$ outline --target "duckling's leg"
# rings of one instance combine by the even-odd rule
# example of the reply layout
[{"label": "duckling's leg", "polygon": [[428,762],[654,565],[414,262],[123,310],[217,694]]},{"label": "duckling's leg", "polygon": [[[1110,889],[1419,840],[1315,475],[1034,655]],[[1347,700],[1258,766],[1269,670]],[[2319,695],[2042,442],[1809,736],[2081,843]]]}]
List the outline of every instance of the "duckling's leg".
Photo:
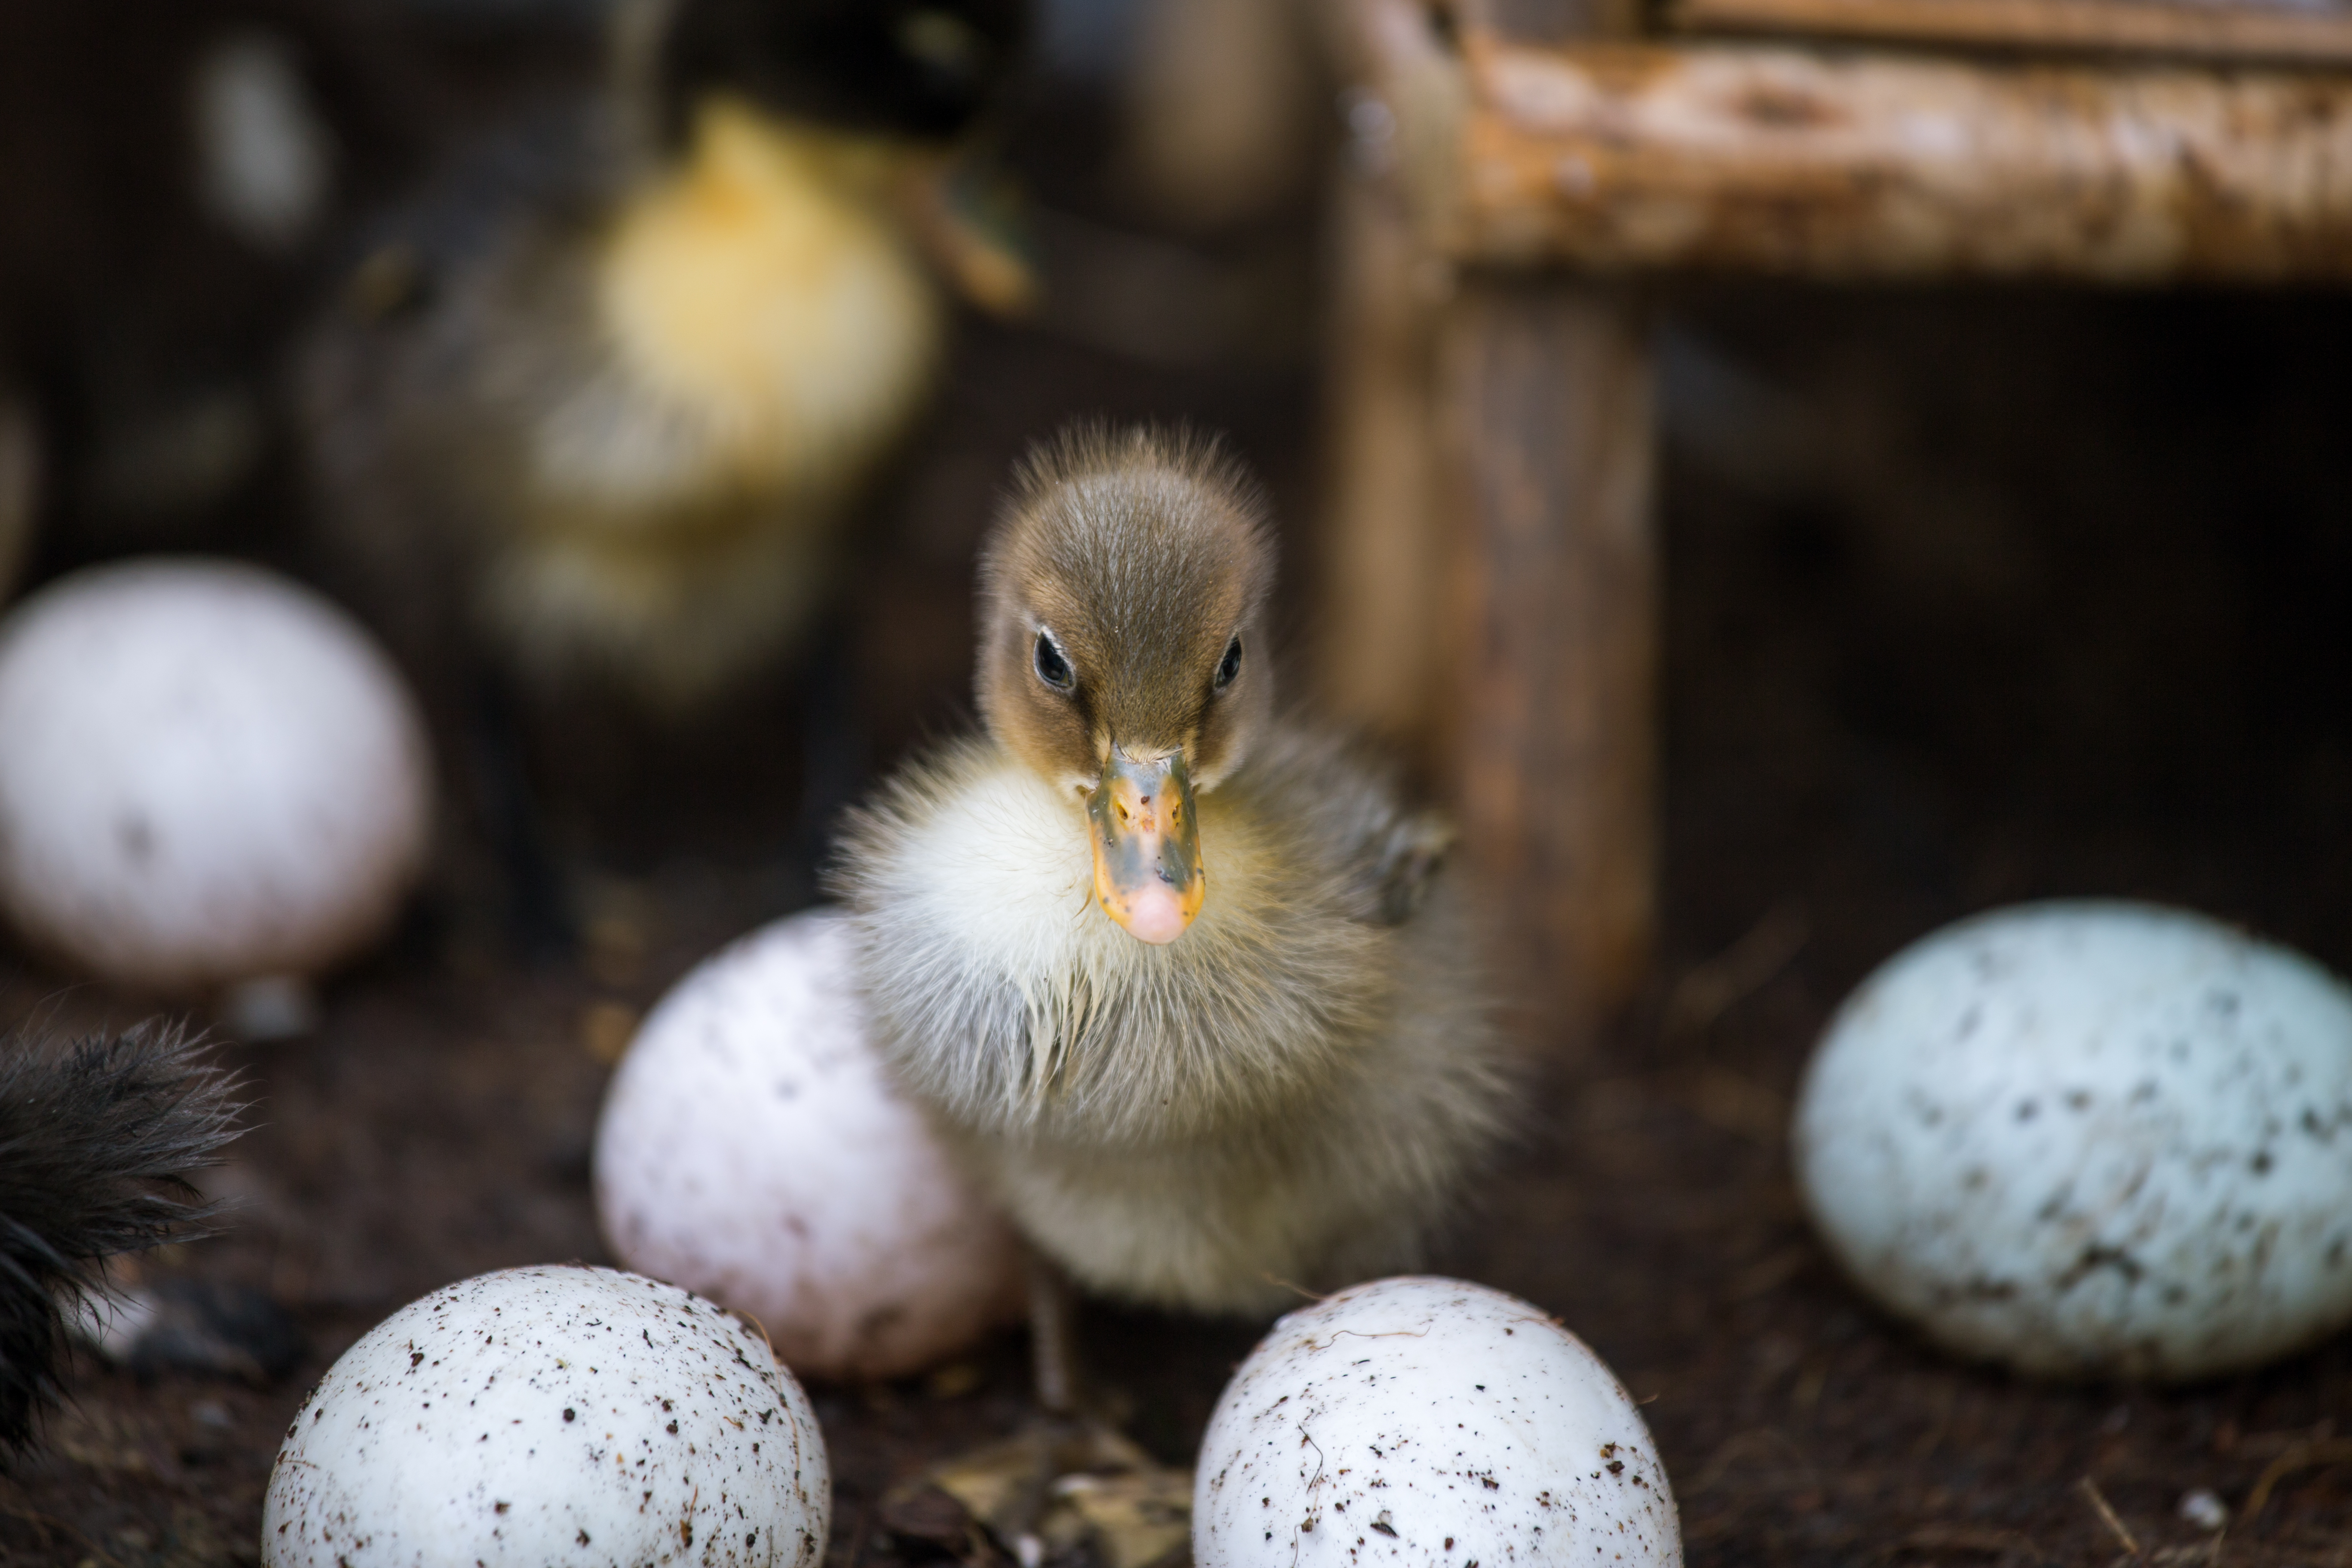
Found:
[{"label": "duckling's leg", "polygon": [[1104,1568],[1147,1568],[1169,1557],[1189,1538],[1192,1473],[1160,1465],[1105,1419],[1086,1410],[1076,1338],[1076,1296],[1060,1268],[1033,1248],[1027,1257],[1033,1373],[1040,1414],[1014,1438],[953,1459],[931,1470],[921,1484],[947,1493],[1024,1568],[1031,1568],[1086,1543]]},{"label": "duckling's leg", "polygon": [[549,840],[538,795],[531,784],[520,708],[502,674],[484,665],[475,671],[467,710],[471,732],[467,751],[480,817],[503,881],[512,938],[529,960],[559,962],[573,954],[578,938],[557,859]]},{"label": "duckling's leg", "polygon": [[862,694],[858,689],[853,617],[836,608],[818,625],[804,668],[799,721],[801,739],[800,801],[788,854],[789,900],[793,908],[816,895],[819,870],[830,857],[834,830],[842,813],[858,798],[866,782],[867,735]]},{"label": "duckling's leg", "polygon": [[1034,1391],[1041,1412],[1011,1444],[992,1446],[941,1468],[935,1482],[956,1497],[1024,1568],[1036,1568],[1045,1551],[1047,1516],[1055,1506],[1057,1489],[1069,1475],[1091,1471],[1107,1458],[1115,1463],[1131,1457],[1097,1440],[1103,1437],[1124,1448],[1116,1432],[1080,1415],[1076,1295],[1062,1269],[1035,1247],[1027,1247],[1025,1257]]},{"label": "duckling's leg", "polygon": [[1076,1300],[1066,1275],[1053,1261],[1033,1247],[1027,1251],[1027,1274],[1034,1385],[1038,1405],[1049,1416],[1074,1417],[1079,1414],[1080,1360],[1076,1333]]}]

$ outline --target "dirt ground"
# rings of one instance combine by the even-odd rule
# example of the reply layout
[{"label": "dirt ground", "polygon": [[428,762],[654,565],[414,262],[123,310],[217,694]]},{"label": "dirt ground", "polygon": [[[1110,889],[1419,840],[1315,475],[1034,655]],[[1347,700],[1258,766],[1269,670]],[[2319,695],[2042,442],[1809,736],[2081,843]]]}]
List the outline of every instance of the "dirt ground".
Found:
[{"label": "dirt ground", "polygon": [[[2321,1463],[2352,1417],[2352,1341],[2256,1373],[2179,1390],[2042,1387],[1949,1361],[1868,1309],[1827,1264],[1799,1211],[1783,1144],[1789,1094],[1826,1015],[1865,972],[1911,939],[1968,911],[2041,895],[2130,895],[2200,907],[2352,970],[2352,662],[2342,652],[2352,574],[2344,363],[2352,310],[2344,300],[1815,293],[1684,286],[1658,297],[1667,386],[1665,888],[1660,963],[1644,998],[1600,1041],[1558,1047],[1520,1146],[1433,1261],[1557,1312],[1641,1399],[1674,1481],[1693,1564],[2352,1564],[2352,1462]],[[140,1266],[266,1289],[301,1323],[310,1353],[276,1384],[135,1377],[83,1357],[43,1449],[0,1484],[0,1562],[150,1568],[256,1562],[262,1489],[289,1413],[335,1356],[386,1312],[441,1283],[508,1264],[605,1258],[590,1207],[589,1142],[603,1086],[631,1021],[701,954],[807,895],[792,847],[791,747],[777,792],[653,774],[628,804],[635,827],[580,879],[587,939],[576,961],[523,965],[477,913],[429,900],[385,952],[333,984],[315,1037],[223,1051],[249,1079],[252,1125],[209,1185],[235,1205],[227,1232]],[[1003,468],[1024,439],[1070,413],[1189,416],[1230,430],[1268,473],[1303,558],[1316,486],[1306,229],[1275,227],[1201,262],[1290,327],[1182,363],[1090,328],[969,328],[943,404],[877,509],[843,630],[858,698],[861,773],[963,721],[970,553]],[[832,1568],[919,1562],[937,1552],[885,1527],[882,1495],[935,1458],[1013,1429],[1027,1411],[1024,1342],[1007,1333],[957,1367],[891,1385],[813,1388],[836,1478]],[[1083,1325],[1089,1360],[1160,1457],[1182,1463],[1255,1329],[1092,1308]],[[0,1020],[68,1030],[131,1021],[155,1009],[0,948]],[[2189,1490],[2211,1489],[2231,1511],[2220,1534],[2179,1516]],[[1096,198],[1047,176],[1048,194],[1074,211]]]}]

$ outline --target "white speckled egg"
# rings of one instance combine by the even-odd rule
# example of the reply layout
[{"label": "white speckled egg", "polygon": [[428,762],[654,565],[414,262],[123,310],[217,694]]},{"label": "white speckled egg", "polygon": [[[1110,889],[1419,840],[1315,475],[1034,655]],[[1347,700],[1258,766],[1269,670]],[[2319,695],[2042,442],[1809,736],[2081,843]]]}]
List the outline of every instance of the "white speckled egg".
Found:
[{"label": "white speckled egg", "polygon": [[1605,1364],[1576,1338],[1527,1302],[1483,1286],[1438,1278],[1403,1277],[1357,1286],[1281,1319],[1222,1394],[1202,1443],[1196,1477],[1192,1537],[1197,1568],[1369,1568],[1378,1564],[1656,1568],[1682,1562],[1677,1516],[1666,1476],[1640,1413]]},{"label": "white speckled egg", "polygon": [[1794,1158],[1805,1199],[1833,1253],[1870,1294],[1951,1349],[2044,1375],[2192,1378],[2250,1366],[2307,1345],[2352,1320],[2352,992],[2306,959],[2192,914],[2127,903],[2071,902],[2019,907],[1966,921],[1921,940],[1874,973],[1834,1018],[1810,1068],[1795,1114]]},{"label": "white speckled egg", "polygon": [[830,910],[782,920],[733,944],[690,973],[649,1016],[610,1085],[595,1142],[595,1186],[601,1226],[614,1254],[633,1268],[701,1292],[758,1318],[785,1362],[804,1375],[879,1378],[914,1371],[961,1350],[1017,1310],[1019,1255],[1012,1233],[892,1084],[870,1041],[842,920]]},{"label": "white speckled egg", "polygon": [[26,599],[0,627],[0,903],[26,935],[92,973],[128,983],[176,990],[321,971],[362,948],[391,922],[425,861],[433,777],[425,731],[401,681],[360,627],[324,599],[270,573],[239,563],[145,561],[79,572]]},{"label": "white speckled egg", "polygon": [[830,1479],[823,1438],[804,1394],[756,1334],[719,1308],[675,1288],[618,1270],[572,1266],[504,1269],[443,1289],[394,1313],[344,1353],[298,1411],[269,1479],[261,1542],[265,1568],[633,1568],[657,1563],[730,1568],[812,1568],[823,1559],[830,1519]]}]

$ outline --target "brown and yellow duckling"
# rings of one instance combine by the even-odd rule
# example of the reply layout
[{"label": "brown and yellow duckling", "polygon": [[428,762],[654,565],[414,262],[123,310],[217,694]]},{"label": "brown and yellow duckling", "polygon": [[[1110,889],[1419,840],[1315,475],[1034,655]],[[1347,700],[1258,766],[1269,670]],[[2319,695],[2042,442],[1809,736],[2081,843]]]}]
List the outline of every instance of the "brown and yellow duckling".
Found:
[{"label": "brown and yellow duckling", "polygon": [[1466,914],[1443,868],[1444,828],[1403,806],[1386,777],[1333,740],[1276,712],[1265,637],[1275,558],[1257,491],[1213,445],[1147,432],[1086,431],[1043,448],[1025,467],[983,561],[977,684],[988,732],[917,761],[851,822],[836,878],[853,913],[863,981],[894,1068],[990,1183],[1034,1246],[1085,1289],[1138,1302],[1215,1313],[1267,1313],[1295,1295],[1404,1268],[1496,1142],[1506,1079],[1501,1047],[1485,1015]]}]

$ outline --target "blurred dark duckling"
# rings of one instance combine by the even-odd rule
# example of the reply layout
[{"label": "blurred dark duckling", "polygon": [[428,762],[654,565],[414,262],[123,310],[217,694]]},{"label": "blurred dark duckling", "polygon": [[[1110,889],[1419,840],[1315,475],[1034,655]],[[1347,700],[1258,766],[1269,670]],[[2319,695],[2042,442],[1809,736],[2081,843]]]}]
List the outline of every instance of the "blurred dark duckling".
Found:
[{"label": "blurred dark duckling", "polygon": [[990,1183],[1034,1245],[1086,1289],[1136,1302],[1213,1313],[1268,1314],[1294,1295],[1407,1268],[1497,1141],[1507,1072],[1483,1004],[1472,931],[1444,864],[1447,828],[1402,805],[1383,771],[1274,706],[1265,622],[1275,555],[1257,490],[1213,445],[1143,431],[1067,435],[1029,459],[986,552],[979,603],[978,693],[988,732],[914,762],[850,824],[836,880],[853,912],[863,983],[893,1067]]},{"label": "blurred dark duckling", "polygon": [[201,1234],[213,1215],[188,1182],[194,1172],[213,1163],[236,1133],[235,1082],[207,1060],[199,1043],[174,1030],[152,1026],[63,1047],[21,1035],[0,1037],[0,1459],[20,1451],[32,1440],[38,1415],[58,1400],[69,1320],[92,1315],[108,1258]]},{"label": "blurred dark duckling", "polygon": [[1029,286],[1023,264],[972,216],[955,154],[1004,79],[1025,26],[1022,0],[633,0],[614,20],[615,87],[604,102],[551,117],[479,155],[384,233],[302,355],[299,384],[322,530],[350,594],[418,665],[476,647],[527,690],[610,689],[652,714],[686,715],[790,655],[824,605],[840,530],[934,386],[949,320],[940,278],[995,310],[1018,309]]}]

